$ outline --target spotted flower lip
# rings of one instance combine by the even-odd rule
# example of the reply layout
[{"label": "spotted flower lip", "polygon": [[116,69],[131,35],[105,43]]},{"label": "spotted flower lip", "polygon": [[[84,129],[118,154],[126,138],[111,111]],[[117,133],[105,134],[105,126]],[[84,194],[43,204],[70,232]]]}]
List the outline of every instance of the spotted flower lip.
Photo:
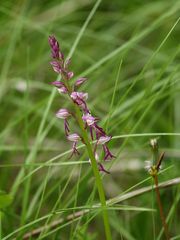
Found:
[{"label": "spotted flower lip", "polygon": [[102,136],[98,139],[97,144],[102,145],[110,141],[112,137],[110,136]]},{"label": "spotted flower lip", "polygon": [[56,114],[57,117],[62,119],[66,119],[67,118],[71,115],[67,109],[63,109],[63,108],[59,110]]},{"label": "spotted flower lip", "polygon": [[81,138],[77,133],[76,133],[74,133],[67,136],[67,138],[68,140],[73,142],[77,142],[82,139]]}]

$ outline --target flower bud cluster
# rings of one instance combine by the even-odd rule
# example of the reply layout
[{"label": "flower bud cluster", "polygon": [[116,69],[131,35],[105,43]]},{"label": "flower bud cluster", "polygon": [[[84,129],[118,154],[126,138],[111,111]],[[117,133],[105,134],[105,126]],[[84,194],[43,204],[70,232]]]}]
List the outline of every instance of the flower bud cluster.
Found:
[{"label": "flower bud cluster", "polygon": [[[59,93],[66,94],[68,95],[73,103],[78,106],[81,111],[82,115],[82,119],[84,123],[84,130],[89,132],[90,136],[92,140],[96,140],[94,146],[94,155],[96,160],[98,164],[99,170],[106,173],[109,173],[103,166],[99,161],[99,157],[97,153],[97,148],[100,144],[104,152],[104,160],[110,160],[115,157],[110,151],[107,144],[111,140],[111,136],[107,136],[104,130],[97,123],[99,120],[99,118],[92,116],[90,111],[87,105],[88,93],[81,92],[77,90],[83,83],[87,81],[87,78],[81,77],[76,80],[74,84],[70,84],[70,80],[74,77],[74,73],[68,69],[70,63],[70,59],[66,60],[64,58],[64,54],[62,53],[58,42],[54,36],[49,36],[49,44],[50,44],[53,61],[50,62],[54,71],[61,75],[61,81],[55,81],[50,84],[56,87]],[[69,141],[73,142],[72,151],[71,157],[74,153],[79,155],[79,151],[77,149],[77,144],[80,140],[84,144],[84,139],[80,134],[76,133],[71,133],[69,125],[68,119],[72,117],[76,119],[75,115],[72,111],[62,108],[56,113],[56,117],[64,120],[64,127],[66,136]]]}]

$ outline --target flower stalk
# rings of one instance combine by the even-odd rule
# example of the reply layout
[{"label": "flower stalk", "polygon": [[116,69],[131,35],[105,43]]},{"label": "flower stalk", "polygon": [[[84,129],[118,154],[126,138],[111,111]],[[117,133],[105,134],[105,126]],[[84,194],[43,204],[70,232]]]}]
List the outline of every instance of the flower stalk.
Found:
[{"label": "flower stalk", "polygon": [[163,210],[160,194],[158,183],[158,174],[161,168],[161,164],[165,154],[164,152],[159,155],[158,150],[158,144],[156,139],[152,139],[150,140],[150,144],[153,154],[153,164],[152,166],[148,164],[148,166],[146,167],[150,175],[152,176],[155,186],[156,197],[159,210],[161,220],[163,228],[164,228],[164,232],[166,240],[168,240],[170,239],[169,234],[168,227],[167,225],[165,216]]},{"label": "flower stalk", "polygon": [[[100,174],[100,172],[109,173],[104,167],[102,163],[99,160],[97,150],[97,145],[102,145],[102,149],[104,150],[104,161],[109,160],[115,157],[110,151],[107,145],[111,138],[111,137],[106,135],[105,131],[100,127],[99,127],[97,123],[99,119],[92,116],[90,111],[87,105],[88,93],[78,92],[77,90],[87,79],[83,77],[77,79],[73,86],[70,82],[74,76],[73,72],[69,70],[70,59],[64,61],[64,55],[61,50],[58,42],[54,36],[49,36],[49,42],[51,49],[53,61],[50,62],[54,71],[61,75],[61,82],[57,81],[50,83],[57,88],[58,92],[62,94],[66,94],[70,100],[72,106],[72,110],[70,111],[64,108],[59,110],[55,115],[59,118],[64,119],[64,125],[65,133],[67,140],[73,142],[71,158],[74,155],[79,153],[76,147],[78,142],[81,141],[86,147],[89,157],[95,179],[96,184],[102,209],[102,213],[104,224],[106,239],[111,240],[112,239],[108,216],[108,212],[107,208],[105,195],[103,186]],[[74,118],[78,126],[79,132],[76,129],[76,133],[72,133],[69,124],[69,118]],[[94,140],[94,134],[96,141],[94,147],[90,140]]]}]

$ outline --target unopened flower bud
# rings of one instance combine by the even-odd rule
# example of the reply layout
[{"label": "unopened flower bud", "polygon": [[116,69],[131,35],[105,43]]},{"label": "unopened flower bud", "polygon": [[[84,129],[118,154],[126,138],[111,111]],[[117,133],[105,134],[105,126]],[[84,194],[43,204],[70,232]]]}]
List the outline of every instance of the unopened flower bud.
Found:
[{"label": "unopened flower bud", "polygon": [[57,89],[59,93],[61,93],[66,94],[68,91],[66,87],[65,86],[61,86],[63,87],[57,88]]},{"label": "unopened flower bud", "polygon": [[87,79],[87,78],[82,77],[76,80],[78,81],[75,82],[75,86],[79,86],[83,84]]},{"label": "unopened flower bud", "polygon": [[150,142],[150,146],[154,149],[158,149],[158,144],[157,139],[153,138],[155,139],[151,139]]},{"label": "unopened flower bud", "polygon": [[60,109],[56,114],[57,117],[63,119],[65,119],[71,115],[68,111],[67,109]]},{"label": "unopened flower bud", "polygon": [[72,72],[68,72],[67,74],[67,78],[70,79],[74,76],[74,73]]}]

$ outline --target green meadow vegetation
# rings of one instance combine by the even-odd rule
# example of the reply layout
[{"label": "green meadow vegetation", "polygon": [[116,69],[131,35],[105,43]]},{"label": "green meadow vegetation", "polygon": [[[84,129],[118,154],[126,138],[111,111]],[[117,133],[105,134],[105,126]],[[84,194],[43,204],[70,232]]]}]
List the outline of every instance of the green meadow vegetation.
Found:
[{"label": "green meadow vegetation", "polygon": [[[54,0],[50,1],[44,0],[0,0],[0,173],[0,240],[17,239],[84,240],[149,240],[180,239],[180,73],[180,0],[125,0]],[[61,78],[50,67],[51,52],[48,42],[49,35],[55,35],[65,56],[71,58],[70,68],[74,73],[74,77],[69,81],[74,82],[79,76],[88,78],[87,82],[82,85],[80,90],[89,94],[87,103],[93,115],[100,118],[99,124],[112,138],[108,146],[116,157],[109,161],[100,160],[111,174],[100,173],[107,205],[102,207],[97,188],[97,180],[94,176],[86,148],[82,143],[78,143],[79,156],[70,157],[72,144],[65,138],[63,120],[57,118],[55,114],[61,108],[68,108],[70,104],[65,95],[60,95],[50,83]],[[165,152],[161,167],[157,174],[158,184],[155,189],[153,178],[145,168],[145,161],[157,163],[160,153]],[[160,200],[168,230],[168,237],[164,231],[162,217],[159,207],[157,188],[159,192]],[[159,145],[159,155],[150,146],[151,139],[156,139]],[[77,125],[72,121],[72,128],[76,131]],[[106,215],[105,225],[102,216],[105,211]],[[107,234],[109,228],[111,233]]]}]

